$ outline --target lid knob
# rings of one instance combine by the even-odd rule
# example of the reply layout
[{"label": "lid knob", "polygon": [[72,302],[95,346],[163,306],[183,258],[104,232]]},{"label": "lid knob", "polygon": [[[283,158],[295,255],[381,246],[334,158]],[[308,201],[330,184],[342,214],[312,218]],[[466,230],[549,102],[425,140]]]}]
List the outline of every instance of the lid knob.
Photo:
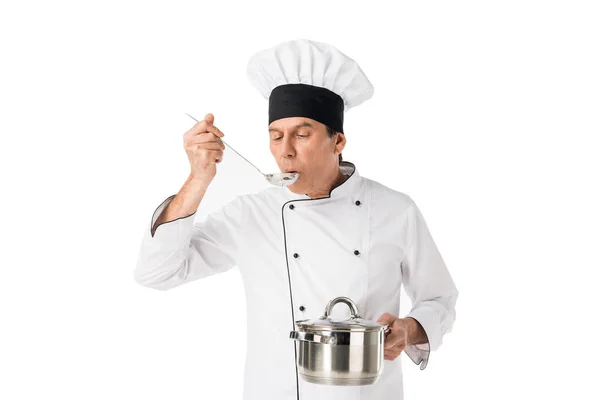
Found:
[{"label": "lid knob", "polygon": [[349,306],[350,310],[351,310],[352,318],[360,318],[356,304],[348,297],[338,297],[333,299],[327,304],[323,318],[326,318],[330,316],[333,308],[337,303],[343,303]]}]

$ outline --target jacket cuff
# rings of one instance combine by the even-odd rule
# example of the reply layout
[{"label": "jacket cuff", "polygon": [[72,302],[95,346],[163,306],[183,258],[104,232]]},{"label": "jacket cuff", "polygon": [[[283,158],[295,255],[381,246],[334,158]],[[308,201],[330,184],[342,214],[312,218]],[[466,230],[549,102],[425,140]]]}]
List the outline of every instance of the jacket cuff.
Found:
[{"label": "jacket cuff", "polygon": [[150,242],[160,242],[162,248],[167,249],[177,249],[188,246],[194,222],[194,218],[195,212],[185,217],[162,223],[157,226],[155,224],[161,214],[168,206],[175,196],[173,194],[162,202],[153,213],[149,226],[146,232],[147,237]]},{"label": "jacket cuff", "polygon": [[423,344],[415,344],[407,345],[405,349],[406,353],[413,362],[418,365],[421,364],[419,369],[424,370],[428,363],[431,351],[435,350],[439,347],[441,334],[440,334],[435,311],[426,306],[422,306],[411,311],[406,317],[411,317],[418,321],[421,325],[427,336],[428,342]]}]

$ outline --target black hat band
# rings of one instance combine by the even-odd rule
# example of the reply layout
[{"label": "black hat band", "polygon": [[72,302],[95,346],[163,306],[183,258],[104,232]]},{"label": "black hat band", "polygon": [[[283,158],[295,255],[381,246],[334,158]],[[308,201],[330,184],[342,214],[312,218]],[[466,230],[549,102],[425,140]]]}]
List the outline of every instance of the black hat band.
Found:
[{"label": "black hat band", "polygon": [[285,84],[277,87],[272,90],[269,99],[269,124],[278,119],[292,117],[306,117],[317,121],[331,128],[337,132],[343,132],[344,103],[342,98],[337,94],[325,88],[304,84]]}]

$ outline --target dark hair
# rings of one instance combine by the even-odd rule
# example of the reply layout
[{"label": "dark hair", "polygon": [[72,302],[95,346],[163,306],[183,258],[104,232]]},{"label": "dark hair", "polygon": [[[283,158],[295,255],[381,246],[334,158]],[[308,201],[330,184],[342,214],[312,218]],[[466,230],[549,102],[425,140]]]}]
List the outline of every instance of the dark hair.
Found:
[{"label": "dark hair", "polygon": [[[328,126],[326,126],[327,130],[327,135],[328,133],[329,138],[334,138],[337,133],[336,131]],[[339,163],[341,163],[343,159],[342,160],[342,155],[340,152],[339,157]]]}]

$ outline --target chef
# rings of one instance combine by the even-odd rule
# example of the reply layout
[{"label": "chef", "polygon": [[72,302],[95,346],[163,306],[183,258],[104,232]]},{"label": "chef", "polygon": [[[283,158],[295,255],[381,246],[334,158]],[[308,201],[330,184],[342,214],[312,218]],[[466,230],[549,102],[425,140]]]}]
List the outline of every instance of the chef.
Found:
[{"label": "chef", "polygon": [[[210,113],[184,134],[184,145],[191,167],[190,175],[178,193],[167,198],[156,209],[144,235],[134,276],[138,284],[160,290],[166,290],[238,267],[244,283],[247,303],[247,350],[244,384],[244,400],[403,399],[402,351],[423,370],[427,365],[431,352],[439,348],[445,334],[452,330],[458,292],[419,209],[411,197],[360,175],[356,165],[341,158],[346,143],[343,122],[345,112],[373,96],[373,87],[357,63],[331,45],[309,40],[292,40],[258,52],[250,58],[247,71],[251,83],[268,101],[268,132],[271,152],[281,171],[299,173],[299,179],[288,187],[272,186],[257,193],[239,195],[216,211],[203,216],[201,222],[195,221],[196,211],[223,158],[223,133],[214,125],[215,117]],[[319,318],[330,300],[342,295],[355,301],[362,318],[389,324],[392,332],[386,336],[383,373],[375,384],[360,386],[338,386],[309,383],[299,376],[297,364],[297,343],[288,336],[298,320]],[[401,285],[412,301],[411,311],[404,317],[399,316]],[[351,311],[342,304],[332,310],[331,318],[348,318]]]}]

